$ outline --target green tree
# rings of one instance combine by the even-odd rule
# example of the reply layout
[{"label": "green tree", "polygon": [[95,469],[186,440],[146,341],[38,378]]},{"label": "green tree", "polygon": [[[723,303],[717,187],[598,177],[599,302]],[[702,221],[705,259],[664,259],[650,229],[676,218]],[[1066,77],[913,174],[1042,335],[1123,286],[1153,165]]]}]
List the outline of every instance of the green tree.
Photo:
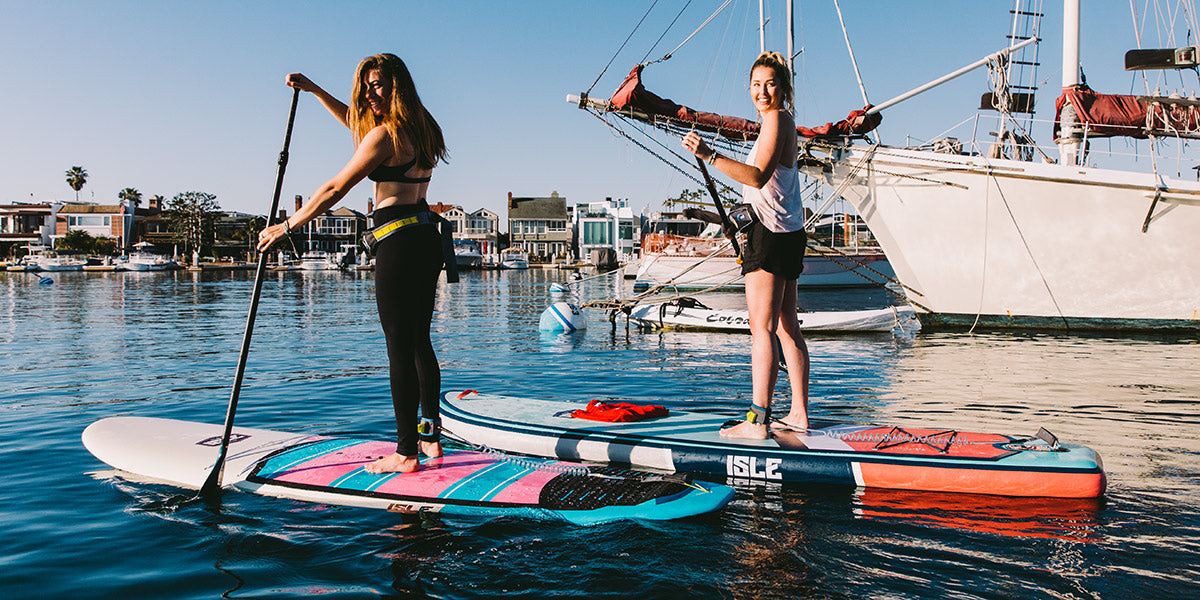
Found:
[{"label": "green tree", "polygon": [[165,206],[164,210],[172,231],[182,234],[185,242],[185,252],[190,253],[196,250],[203,254],[212,249],[205,246],[205,242],[213,239],[214,224],[220,208],[214,195],[202,192],[184,192],[175,195]]},{"label": "green tree", "polygon": [[66,181],[71,188],[76,191],[76,200],[79,201],[79,192],[85,184],[87,180],[88,174],[81,166],[73,166],[66,171]]},{"label": "green tree", "polygon": [[55,248],[57,250],[80,252],[85,254],[108,255],[114,254],[116,250],[116,240],[107,236],[93,236],[83,230],[72,230],[56,241]]},{"label": "green tree", "polygon": [[[678,196],[665,199],[662,204],[669,209],[677,204],[697,206],[702,208],[706,205],[711,206],[711,198],[706,188],[694,190],[684,189]],[[723,206],[730,207],[738,203],[736,199],[733,195],[734,190],[728,186],[721,184],[718,189],[718,195],[721,197]]]},{"label": "green tree", "polygon": [[68,232],[56,241],[55,249],[87,253],[92,253],[95,246],[96,238],[85,231],[79,230],[73,230]]}]

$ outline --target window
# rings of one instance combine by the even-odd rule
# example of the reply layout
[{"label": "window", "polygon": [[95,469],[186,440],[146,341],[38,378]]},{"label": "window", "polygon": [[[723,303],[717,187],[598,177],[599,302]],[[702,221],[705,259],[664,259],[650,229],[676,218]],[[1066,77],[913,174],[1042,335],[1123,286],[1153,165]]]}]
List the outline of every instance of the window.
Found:
[{"label": "window", "polygon": [[111,217],[99,215],[72,215],[68,217],[68,227],[102,227],[111,225]]},{"label": "window", "polygon": [[607,245],[611,244],[609,234],[610,232],[609,223],[600,221],[585,221],[583,224],[583,236],[582,243],[585,245]]}]

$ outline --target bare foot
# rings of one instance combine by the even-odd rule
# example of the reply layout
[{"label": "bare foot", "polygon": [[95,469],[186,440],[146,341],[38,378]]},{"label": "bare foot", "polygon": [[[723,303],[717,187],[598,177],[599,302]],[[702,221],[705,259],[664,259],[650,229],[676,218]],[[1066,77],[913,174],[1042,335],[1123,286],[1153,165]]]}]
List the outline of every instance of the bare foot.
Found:
[{"label": "bare foot", "polygon": [[719,430],[719,435],[724,438],[757,439],[766,439],[770,436],[767,427],[763,424],[744,421],[736,425]]},{"label": "bare foot", "polygon": [[388,473],[410,473],[421,469],[417,455],[407,456],[396,453],[391,455],[387,456],[365,466],[364,469],[368,472],[377,474]]},{"label": "bare foot", "polygon": [[790,414],[785,417],[774,420],[771,424],[771,429],[784,429],[789,430],[804,431],[808,430],[808,420],[806,415],[792,415]]},{"label": "bare foot", "polygon": [[420,453],[430,458],[437,458],[443,456],[442,448],[440,442],[428,442],[418,441],[418,448]]}]

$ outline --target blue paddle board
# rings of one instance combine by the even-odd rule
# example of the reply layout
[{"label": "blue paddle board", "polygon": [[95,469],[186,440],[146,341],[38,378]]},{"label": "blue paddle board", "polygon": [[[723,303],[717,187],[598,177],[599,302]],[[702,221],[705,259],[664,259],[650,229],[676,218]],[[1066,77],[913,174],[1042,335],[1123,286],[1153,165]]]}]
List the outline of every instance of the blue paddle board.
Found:
[{"label": "blue paddle board", "polygon": [[706,413],[671,410],[668,416],[645,421],[609,423],[573,418],[572,413],[584,406],[568,402],[500,396],[469,391],[444,393],[440,411],[445,429],[471,442],[506,451],[552,458],[601,462],[738,479],[839,484],[879,488],[1034,497],[1090,498],[1102,495],[1106,482],[1099,454],[1084,445],[1060,443],[1050,436],[1016,436],[941,429],[866,425],[841,425],[800,431],[775,430],[769,440],[723,439],[718,432],[731,417]]}]

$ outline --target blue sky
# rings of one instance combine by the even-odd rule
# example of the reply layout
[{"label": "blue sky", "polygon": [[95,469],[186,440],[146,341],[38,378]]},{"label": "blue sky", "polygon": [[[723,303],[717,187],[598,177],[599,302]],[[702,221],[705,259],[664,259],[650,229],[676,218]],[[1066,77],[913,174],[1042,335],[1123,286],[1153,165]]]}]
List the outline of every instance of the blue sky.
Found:
[{"label": "blue sky", "polygon": [[[77,164],[90,173],[80,199],[112,204],[125,186],[168,197],[187,190],[213,193],[223,209],[265,214],[270,203],[291,93],[283,84],[285,74],[300,70],[345,101],[356,63],[366,55],[388,50],[407,60],[421,96],[445,130],[451,161],[436,170],[429,200],[503,212],[506,195],[541,196],[557,191],[572,203],[626,197],[638,211],[695,185],[564,100],[590,86],[646,11],[650,3],[553,1],[273,2],[0,1],[0,203],[75,199],[63,172]],[[879,103],[1005,46],[1011,1],[843,0],[842,8],[870,100]],[[752,118],[745,84],[747,67],[758,52],[757,0],[737,0],[667,62],[646,69],[649,89],[681,103]],[[812,126],[839,119],[862,103],[831,1],[797,2],[798,122]],[[292,195],[308,195],[343,166],[352,151],[350,136],[307,94],[298,111],[282,198],[290,213]],[[1083,50],[1088,83],[1102,92],[1130,93],[1133,78],[1122,70],[1123,51],[1134,46],[1129,5],[1123,2],[1084,1]],[[885,142],[902,143],[907,135],[924,140],[969,117],[986,87],[986,71],[980,71],[887,111],[880,131]],[[648,52],[657,57],[676,46],[722,3],[717,0],[694,0],[668,30],[685,2],[661,0],[593,90],[592,96],[607,96]],[[1052,107],[1060,82],[1061,6],[1052,0],[1045,7],[1038,107]],[[784,16],[775,14],[768,25],[768,48],[784,49]],[[368,181],[352,190],[342,204],[363,211],[371,191]],[[1035,138],[1047,144],[1049,125],[1035,126]]]}]

